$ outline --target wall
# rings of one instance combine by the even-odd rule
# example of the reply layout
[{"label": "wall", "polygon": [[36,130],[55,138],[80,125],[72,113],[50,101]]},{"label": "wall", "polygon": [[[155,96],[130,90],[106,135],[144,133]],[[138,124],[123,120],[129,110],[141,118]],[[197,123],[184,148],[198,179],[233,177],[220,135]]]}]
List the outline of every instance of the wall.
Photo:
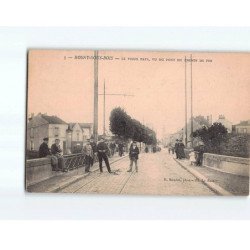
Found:
[{"label": "wall", "polygon": [[91,135],[91,128],[85,128],[81,129],[83,130],[83,139],[85,142],[86,139],[90,139]]},{"label": "wall", "polygon": [[[63,141],[66,141],[66,131],[68,127],[68,125],[66,124],[49,124],[49,147],[51,147],[51,146],[55,141],[55,139],[60,139],[60,146],[62,150],[63,148]],[[59,132],[58,136],[55,136],[55,127],[58,127],[59,128]]]},{"label": "wall", "polygon": [[[73,130],[72,133],[72,141],[78,142],[83,140],[83,132],[79,124],[77,122],[72,129]],[[79,135],[77,138],[77,133],[79,133]]]},{"label": "wall", "polygon": [[51,159],[49,158],[40,158],[36,159],[26,160],[26,187],[39,182],[47,179],[52,177],[53,176],[58,175],[58,173],[52,171],[51,163]]},{"label": "wall", "polygon": [[241,134],[244,132],[241,130],[245,129],[246,130],[246,134],[250,134],[250,126],[249,125],[247,126],[240,125],[236,125],[236,132],[237,134]]},{"label": "wall", "polygon": [[232,174],[243,176],[249,176],[249,169],[250,159],[248,158],[235,157],[222,155],[218,155],[214,154],[204,153],[203,158],[203,166],[209,167],[220,171]]},{"label": "wall", "polygon": [[[39,150],[40,145],[43,141],[44,136],[45,137],[48,137],[48,122],[46,122],[43,118],[38,115],[38,116],[33,117],[28,123],[27,126],[27,149],[30,150],[31,150],[31,142],[32,140],[34,144],[33,150]],[[31,129],[33,129],[33,137],[31,134]]]}]

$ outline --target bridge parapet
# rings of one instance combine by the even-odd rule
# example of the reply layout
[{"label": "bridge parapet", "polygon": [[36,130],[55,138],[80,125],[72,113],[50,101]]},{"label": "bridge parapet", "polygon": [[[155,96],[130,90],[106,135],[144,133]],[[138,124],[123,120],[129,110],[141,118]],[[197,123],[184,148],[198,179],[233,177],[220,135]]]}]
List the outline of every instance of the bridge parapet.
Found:
[{"label": "bridge parapet", "polygon": [[[26,188],[29,186],[40,182],[55,176],[64,174],[62,172],[58,172],[52,171],[51,161],[51,157],[45,157],[47,158],[42,158],[32,159],[26,160]],[[64,155],[65,165],[66,168],[70,170],[84,166],[84,160],[85,156],[80,153],[78,154]]]},{"label": "bridge parapet", "polygon": [[250,160],[249,158],[235,157],[223,155],[212,154],[208,153],[204,153],[203,158],[203,166],[209,167],[222,172],[238,175],[243,176],[249,176]]}]

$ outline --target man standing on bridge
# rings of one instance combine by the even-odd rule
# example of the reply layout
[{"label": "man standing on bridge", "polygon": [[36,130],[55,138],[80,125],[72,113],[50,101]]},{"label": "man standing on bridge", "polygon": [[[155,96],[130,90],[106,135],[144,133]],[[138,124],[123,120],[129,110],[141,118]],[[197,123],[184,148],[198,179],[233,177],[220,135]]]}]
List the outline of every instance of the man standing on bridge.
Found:
[{"label": "man standing on bridge", "polygon": [[174,150],[176,154],[176,159],[177,159],[181,158],[179,156],[179,141],[180,140],[176,139],[176,144],[175,142]]},{"label": "man standing on bridge", "polygon": [[109,173],[112,173],[111,170],[109,162],[107,155],[108,151],[109,151],[108,147],[104,141],[104,138],[101,138],[100,142],[98,143],[97,148],[99,164],[100,171],[101,173],[103,172],[102,163],[103,159],[105,163]]},{"label": "man standing on bridge", "polygon": [[137,173],[138,171],[138,166],[137,164],[139,152],[139,148],[138,148],[136,143],[134,140],[130,147],[129,151],[130,165],[130,169],[126,172],[132,172],[133,163],[135,163],[135,167]]}]

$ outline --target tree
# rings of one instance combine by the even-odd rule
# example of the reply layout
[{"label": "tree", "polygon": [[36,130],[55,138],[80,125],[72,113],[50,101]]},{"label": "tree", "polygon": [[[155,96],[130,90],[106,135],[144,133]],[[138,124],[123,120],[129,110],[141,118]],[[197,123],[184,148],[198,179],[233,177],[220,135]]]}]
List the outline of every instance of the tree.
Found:
[{"label": "tree", "polygon": [[194,120],[200,125],[203,126],[207,126],[208,127],[209,126],[209,122],[208,121],[204,116],[199,115],[195,117],[194,116]]},{"label": "tree", "polygon": [[221,143],[225,142],[227,138],[227,129],[220,123],[214,123],[209,127],[205,127],[205,126],[200,129],[196,130],[193,134],[193,137],[197,137],[201,139],[203,141],[207,152],[216,153],[220,153],[221,151],[221,146],[220,148]]},{"label": "tree", "polygon": [[156,144],[157,142],[156,138],[156,134],[154,131],[147,127],[143,125],[138,121],[136,119],[132,119],[122,108],[118,107],[111,111],[110,118],[110,131],[114,134],[124,138],[125,139],[131,139],[135,140],[139,142],[143,142],[147,144]]}]

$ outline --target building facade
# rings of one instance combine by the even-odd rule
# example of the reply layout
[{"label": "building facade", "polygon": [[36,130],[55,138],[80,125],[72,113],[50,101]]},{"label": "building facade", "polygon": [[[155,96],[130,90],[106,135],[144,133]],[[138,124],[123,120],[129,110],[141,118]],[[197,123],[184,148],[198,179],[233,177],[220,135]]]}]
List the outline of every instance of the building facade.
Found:
[{"label": "building facade", "polygon": [[33,115],[28,119],[26,136],[27,136],[26,140],[27,150],[32,151],[38,151],[40,146],[43,141],[43,138],[48,137],[49,139],[49,143],[48,141],[49,148],[55,141],[55,139],[60,139],[60,145],[64,152],[66,152],[66,131],[68,127],[68,124],[56,116],[47,116],[49,115],[39,113],[39,114],[35,116]]},{"label": "building facade", "polygon": [[67,141],[68,149],[70,149],[70,152],[73,153],[80,153],[85,142],[86,143],[87,139],[90,139],[91,136],[93,131],[93,127],[92,123],[69,123],[67,131]]},{"label": "building facade", "polygon": [[232,131],[233,123],[226,119],[224,115],[219,115],[219,117],[217,121],[216,122],[216,123],[220,123],[226,128],[227,128],[228,133],[232,133]]},{"label": "building facade", "polygon": [[38,151],[40,146],[43,142],[43,138],[48,137],[49,141],[48,143],[49,149],[56,139],[60,139],[60,145],[63,150],[63,154],[77,153],[81,152],[83,145],[91,136],[93,132],[93,123],[67,123],[58,117],[56,116],[51,116],[44,114],[39,113],[38,115],[32,115],[28,120],[27,126],[26,141],[26,147],[27,151]]},{"label": "building facade", "polygon": [[241,121],[239,124],[235,125],[235,130],[236,134],[250,134],[250,120],[246,120],[248,121]]}]

